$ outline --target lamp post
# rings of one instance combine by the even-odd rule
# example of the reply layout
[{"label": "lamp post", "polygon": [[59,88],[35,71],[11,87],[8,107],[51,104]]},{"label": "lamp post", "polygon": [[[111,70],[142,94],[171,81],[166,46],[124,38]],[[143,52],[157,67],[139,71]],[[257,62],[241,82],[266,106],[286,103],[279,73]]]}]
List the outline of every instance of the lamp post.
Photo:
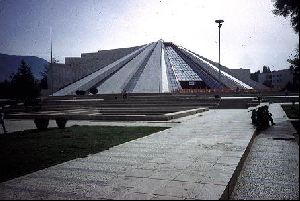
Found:
[{"label": "lamp post", "polygon": [[[53,96],[53,90],[54,92],[53,87],[53,80],[54,82],[53,73],[53,65],[52,67],[53,62],[52,47],[52,35],[51,36],[51,56],[50,61],[51,75],[52,79],[51,77],[51,93]],[[52,31],[51,33],[52,34]]]},{"label": "lamp post", "polygon": [[221,78],[220,63],[220,31],[222,24],[224,21],[224,20],[219,19],[221,20],[216,20],[214,21],[220,25],[218,25],[219,29],[219,82],[221,82]]}]

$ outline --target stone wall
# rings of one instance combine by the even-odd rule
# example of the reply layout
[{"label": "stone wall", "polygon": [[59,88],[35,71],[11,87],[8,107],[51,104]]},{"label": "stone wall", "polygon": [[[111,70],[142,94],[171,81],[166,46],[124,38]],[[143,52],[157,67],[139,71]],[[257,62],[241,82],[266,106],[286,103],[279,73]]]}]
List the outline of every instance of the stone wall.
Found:
[{"label": "stone wall", "polygon": [[[76,90],[82,90],[87,91],[91,88],[97,86],[105,80],[106,80],[116,73],[116,72],[138,55],[144,50],[146,46],[144,46],[129,54],[110,64],[88,75],[83,78],[78,80],[56,92],[52,95],[57,96],[71,95],[76,93]],[[117,82],[113,83],[116,84]]]},{"label": "stone wall", "polygon": [[54,64],[49,68],[48,81],[50,92],[55,92],[60,89],[74,82],[83,78],[88,75],[89,75],[98,70],[101,69],[110,64],[127,55],[141,47],[142,46],[134,46],[136,47],[114,49],[112,50],[104,50],[93,53],[85,53],[81,54],[81,57],[65,57],[65,64]]},{"label": "stone wall", "polygon": [[81,54],[81,58],[68,57],[70,58],[65,58],[65,63],[72,66],[76,73],[74,76],[75,76],[76,80],[78,80],[102,68],[129,54],[139,48],[141,46],[137,46],[135,47],[127,48],[123,48],[108,50],[104,50],[93,53],[85,53]]},{"label": "stone wall", "polygon": [[241,69],[229,69],[231,70],[231,74],[234,76],[235,76],[239,78],[250,79],[250,69],[245,69],[239,68]]},{"label": "stone wall", "polygon": [[76,71],[72,66],[64,64],[52,64],[49,66],[48,77],[48,87],[51,94],[64,87],[76,81],[76,76],[75,76],[77,72]]}]

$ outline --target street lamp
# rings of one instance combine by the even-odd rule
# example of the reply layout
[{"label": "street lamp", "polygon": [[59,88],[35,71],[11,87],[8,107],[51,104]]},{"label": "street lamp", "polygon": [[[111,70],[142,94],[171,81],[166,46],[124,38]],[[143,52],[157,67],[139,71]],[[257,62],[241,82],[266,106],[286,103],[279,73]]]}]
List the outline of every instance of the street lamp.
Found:
[{"label": "street lamp", "polygon": [[224,20],[219,19],[221,20],[216,20],[214,21],[220,25],[218,25],[219,29],[219,82],[221,82],[221,78],[220,63],[220,29],[222,25],[222,22],[223,24]]},{"label": "street lamp", "polygon": [[[51,56],[50,61],[51,75],[52,79],[51,77],[51,93],[53,96],[53,90],[54,92],[53,87],[53,83],[54,79],[53,74],[53,65],[52,67],[53,62],[52,47],[52,35],[51,36]],[[52,34],[52,31],[51,33]]]}]

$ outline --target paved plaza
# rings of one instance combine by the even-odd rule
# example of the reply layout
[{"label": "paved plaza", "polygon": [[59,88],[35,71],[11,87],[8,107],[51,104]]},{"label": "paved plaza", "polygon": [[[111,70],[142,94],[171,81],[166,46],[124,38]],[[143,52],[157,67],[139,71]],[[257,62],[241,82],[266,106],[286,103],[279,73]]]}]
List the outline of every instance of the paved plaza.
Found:
[{"label": "paved plaza", "polygon": [[[254,138],[254,128],[251,122],[249,109],[228,109],[226,110],[210,110],[203,113],[177,119],[170,122],[151,122],[152,125],[161,126],[168,126],[172,128],[119,145],[99,153],[67,162],[14,179],[0,184],[0,199],[149,199],[228,199],[231,190],[241,166],[240,161],[244,159],[244,155],[250,143]],[[258,136],[253,145],[253,149],[269,148],[270,139],[263,136],[275,134],[282,123],[287,122],[287,118],[282,118],[284,112],[278,109],[278,104],[272,104],[270,108],[276,125]],[[269,153],[269,158],[274,156],[276,149],[280,147],[283,153],[293,149],[293,153],[288,158],[296,156],[299,158],[299,146],[293,145],[285,149],[280,145],[284,141],[273,140],[279,147],[273,147],[274,153]],[[119,122],[112,125],[150,125],[146,122]],[[292,183],[295,179],[299,182],[299,173],[293,176],[286,174],[286,182]],[[246,162],[252,157],[267,157],[259,152],[251,150],[249,157]],[[299,171],[299,159],[290,168]],[[86,123],[90,125],[99,124],[98,122],[81,121],[82,124]],[[240,198],[236,188],[233,198]],[[111,123],[102,121],[102,125]],[[291,132],[291,130],[284,129],[286,132]],[[264,192],[264,187],[259,189]],[[283,185],[287,183],[278,183]],[[257,188],[254,188],[252,194]],[[239,177],[238,183],[241,182]],[[273,171],[273,169],[265,171]]]}]

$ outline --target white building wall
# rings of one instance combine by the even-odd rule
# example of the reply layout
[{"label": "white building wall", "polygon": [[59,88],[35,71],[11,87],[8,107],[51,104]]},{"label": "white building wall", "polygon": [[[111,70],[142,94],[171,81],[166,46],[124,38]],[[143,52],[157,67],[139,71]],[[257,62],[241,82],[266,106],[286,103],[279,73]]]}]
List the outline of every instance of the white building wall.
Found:
[{"label": "white building wall", "polygon": [[55,96],[59,96],[75,94],[76,90],[85,90],[85,91],[96,85],[96,84],[100,82],[112,73],[122,67],[122,66],[133,58],[146,48],[144,46],[139,49],[128,55],[97,71],[77,81],[58,91],[53,94]]},{"label": "white building wall", "polygon": [[103,83],[99,86],[97,87],[99,95],[100,94],[121,93],[126,85],[137,70],[137,69],[141,64],[147,55],[154,47],[155,43],[151,43],[153,44],[148,45],[144,51],[143,51],[124,66],[117,72],[114,74]]},{"label": "white building wall", "polygon": [[167,93],[170,92],[170,89],[168,76],[167,65],[165,59],[165,52],[162,44],[161,49],[161,60],[162,76],[161,80],[162,86],[162,91],[163,93]]},{"label": "white building wall", "polygon": [[293,71],[292,71],[289,69],[285,69],[283,70],[273,71],[269,73],[262,73],[258,75],[258,82],[262,84],[265,82],[268,82],[272,84],[275,89],[281,89],[285,87],[289,83],[287,82],[293,83]]},{"label": "white building wall", "polygon": [[48,81],[47,79],[49,91],[52,93],[55,92],[63,87],[76,81],[76,78],[74,68],[71,66],[63,64],[52,64],[49,66],[48,77]]},{"label": "white building wall", "polygon": [[156,46],[143,71],[143,72],[139,78],[133,91],[133,93],[143,93],[147,92],[152,93],[160,93],[161,91],[161,60],[160,62],[161,56],[161,51],[162,45],[160,41],[159,41]]}]

